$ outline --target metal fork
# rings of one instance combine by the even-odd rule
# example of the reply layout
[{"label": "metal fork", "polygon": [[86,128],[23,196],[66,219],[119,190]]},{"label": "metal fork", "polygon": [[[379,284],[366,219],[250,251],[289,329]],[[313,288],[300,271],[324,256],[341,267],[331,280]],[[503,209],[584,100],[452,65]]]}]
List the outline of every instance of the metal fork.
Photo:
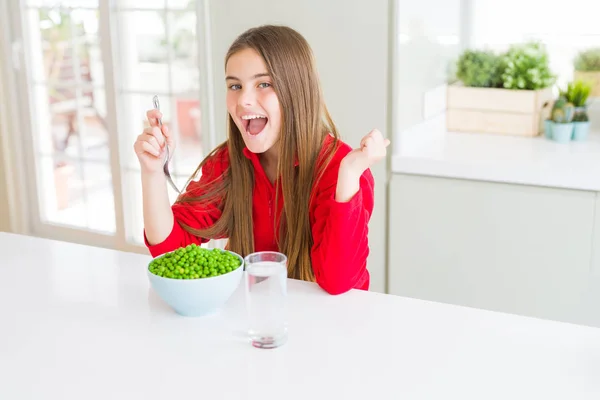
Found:
[{"label": "metal fork", "polygon": [[[173,189],[177,192],[181,194],[181,191],[177,187],[171,177],[168,165],[170,160],[170,152],[168,144],[165,144],[166,150],[166,155],[165,160],[163,165],[163,169],[164,173],[167,178],[169,183]],[[155,109],[160,111],[160,106],[157,94],[153,98],[153,105]],[[158,120],[159,127],[161,127],[161,133],[162,131],[162,120],[160,117]],[[166,136],[165,139],[166,141]]]}]

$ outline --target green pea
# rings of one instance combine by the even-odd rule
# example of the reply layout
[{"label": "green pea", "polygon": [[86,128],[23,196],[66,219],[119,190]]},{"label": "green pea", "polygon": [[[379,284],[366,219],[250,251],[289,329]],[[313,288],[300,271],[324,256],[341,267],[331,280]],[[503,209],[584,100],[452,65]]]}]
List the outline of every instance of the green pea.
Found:
[{"label": "green pea", "polygon": [[158,257],[150,262],[148,267],[151,272],[157,275],[174,279],[200,279],[208,277],[217,276],[231,272],[241,265],[240,259],[228,252],[220,249],[207,249],[193,243]]}]

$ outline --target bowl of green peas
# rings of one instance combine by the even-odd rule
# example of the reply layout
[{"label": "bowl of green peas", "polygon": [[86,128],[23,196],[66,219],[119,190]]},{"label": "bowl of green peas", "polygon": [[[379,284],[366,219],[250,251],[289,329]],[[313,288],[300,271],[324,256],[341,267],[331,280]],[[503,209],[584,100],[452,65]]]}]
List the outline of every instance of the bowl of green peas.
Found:
[{"label": "bowl of green peas", "polygon": [[239,255],[228,250],[202,248],[194,243],[154,258],[149,264],[147,272],[152,287],[159,297],[164,301],[177,313],[184,316],[196,317],[215,313],[219,308],[223,306],[239,286],[243,273],[244,259]]}]

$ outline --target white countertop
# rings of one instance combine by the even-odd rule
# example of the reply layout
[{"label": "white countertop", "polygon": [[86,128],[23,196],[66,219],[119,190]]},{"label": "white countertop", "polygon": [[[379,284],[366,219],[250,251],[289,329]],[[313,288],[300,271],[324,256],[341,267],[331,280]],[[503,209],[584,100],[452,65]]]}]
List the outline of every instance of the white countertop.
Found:
[{"label": "white countertop", "polygon": [[592,132],[586,141],[563,144],[554,142],[542,136],[532,137],[523,137],[488,134],[447,132],[443,115],[430,120],[402,133],[395,142],[392,160],[392,172],[509,183],[587,190],[600,191],[600,133]]},{"label": "white countertop", "polygon": [[99,399],[407,399],[600,399],[600,329],[472,309],[356,290],[332,297],[313,284],[289,280],[290,339],[283,347],[273,350],[254,349],[242,338],[243,298],[238,291],[220,314],[204,318],[179,317],[167,308],[149,287],[145,271],[148,256],[0,233],[0,399],[88,400]]}]

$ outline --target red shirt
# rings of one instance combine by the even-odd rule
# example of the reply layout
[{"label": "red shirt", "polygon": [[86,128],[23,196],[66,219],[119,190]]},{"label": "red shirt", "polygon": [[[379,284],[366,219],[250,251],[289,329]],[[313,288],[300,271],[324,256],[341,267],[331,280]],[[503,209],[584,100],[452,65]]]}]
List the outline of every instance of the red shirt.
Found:
[{"label": "red shirt", "polygon": [[[374,204],[374,179],[369,169],[360,177],[360,189],[348,202],[342,203],[335,200],[338,172],[341,160],[353,149],[342,141],[317,185],[313,189],[315,198],[309,210],[309,218],[314,242],[311,252],[312,266],[316,281],[324,290],[331,294],[341,294],[353,288],[368,290],[371,277],[365,265],[369,253],[368,240],[368,225]],[[279,251],[272,221],[275,193],[275,187],[268,179],[259,161],[258,155],[245,148],[243,154],[253,162],[255,181],[253,195],[253,226],[255,251]],[[145,243],[153,257],[160,255],[191,243],[201,244],[209,240],[194,236],[181,228],[177,221],[183,222],[191,227],[201,229],[212,225],[220,216],[219,208],[190,203],[175,204],[172,207],[175,223],[169,236],[161,243],[150,245],[144,235]],[[223,174],[229,163],[228,152],[226,148],[204,164],[199,182],[203,183]],[[192,180],[186,190],[192,192],[198,186],[198,182]],[[280,194],[278,202],[278,216],[284,204]],[[332,140],[325,140],[327,145]]]}]

